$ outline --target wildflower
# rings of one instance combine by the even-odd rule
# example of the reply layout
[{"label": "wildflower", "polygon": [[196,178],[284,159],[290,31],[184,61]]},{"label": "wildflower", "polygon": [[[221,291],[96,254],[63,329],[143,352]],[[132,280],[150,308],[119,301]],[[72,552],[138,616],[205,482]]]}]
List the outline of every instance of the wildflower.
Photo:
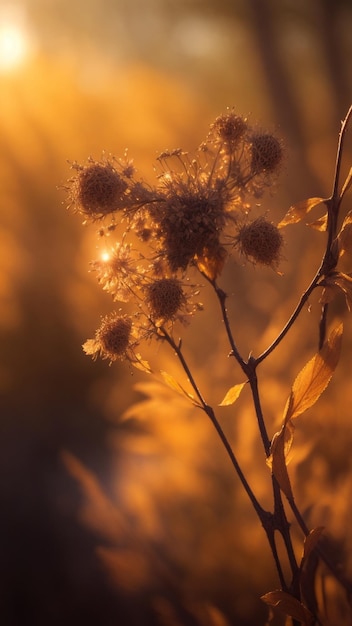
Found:
[{"label": "wildflower", "polygon": [[91,161],[88,165],[84,166],[75,165],[78,174],[70,180],[70,198],[72,203],[76,208],[80,212],[88,218],[95,219],[99,219],[124,207],[124,197],[128,187],[128,183],[115,168],[112,163],[108,161],[101,163]]},{"label": "wildflower", "polygon": [[246,132],[248,127],[247,120],[239,115],[236,115],[232,110],[229,113],[218,116],[211,127],[211,132],[215,134],[220,140],[231,147],[236,147]]},{"label": "wildflower", "polygon": [[268,266],[273,266],[277,265],[280,259],[283,240],[280,230],[273,224],[261,216],[253,221],[240,227],[236,238],[236,242],[239,247],[241,253],[254,262]]},{"label": "wildflower", "polygon": [[87,340],[83,346],[84,351],[95,359],[100,356],[104,359],[109,359],[111,362],[128,356],[128,350],[130,346],[132,329],[132,318],[128,316],[119,314],[115,312],[104,317],[99,328],[96,332],[94,339]]},{"label": "wildflower", "polygon": [[168,183],[164,201],[153,210],[153,217],[158,227],[160,235],[160,253],[165,256],[172,272],[186,269],[188,265],[195,262],[196,257],[202,256],[205,250],[218,249],[220,244],[219,238],[226,221],[226,211],[225,190],[223,186],[213,187],[209,185],[207,180],[191,177],[185,181],[174,175]]},{"label": "wildflower", "polygon": [[185,296],[180,281],[175,278],[166,278],[164,277],[149,284],[146,289],[147,297],[146,299],[149,310],[150,308],[151,317],[158,320],[167,321],[173,320],[181,308],[185,303]]},{"label": "wildflower", "polygon": [[138,265],[132,255],[131,248],[131,244],[117,243],[107,254],[105,259],[103,254],[101,259],[92,262],[92,269],[97,272],[98,282],[102,285],[104,290],[112,294],[115,301],[127,302],[135,294],[139,287],[143,278],[144,269]]},{"label": "wildflower", "polygon": [[272,173],[277,170],[278,166],[282,163],[283,157],[283,151],[281,143],[276,137],[269,133],[258,133],[252,133],[250,148],[251,159],[250,166],[252,174],[258,174],[264,172]]}]

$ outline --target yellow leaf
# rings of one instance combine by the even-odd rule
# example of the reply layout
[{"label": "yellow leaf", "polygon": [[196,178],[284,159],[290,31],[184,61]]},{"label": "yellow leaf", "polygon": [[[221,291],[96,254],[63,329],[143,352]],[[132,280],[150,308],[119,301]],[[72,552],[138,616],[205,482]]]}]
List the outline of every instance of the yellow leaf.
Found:
[{"label": "yellow leaf", "polygon": [[292,444],[294,429],[293,425],[290,422],[283,425],[282,429],[274,435],[271,445],[271,453],[267,460],[267,464],[270,468],[278,483],[281,489],[288,499],[293,499],[293,494],[287,468],[286,458]]},{"label": "yellow leaf", "polygon": [[196,401],[194,396],[190,393],[185,390],[181,385],[181,384],[176,381],[173,376],[164,371],[160,371],[161,374],[165,383],[172,389],[178,393],[192,400],[195,404],[199,405],[200,404]]},{"label": "yellow leaf", "polygon": [[278,225],[278,228],[281,228],[290,224],[296,223],[302,220],[311,210],[311,209],[326,201],[322,198],[318,197],[314,197],[300,202],[290,207],[290,208],[285,216]]},{"label": "yellow leaf", "polygon": [[242,390],[247,383],[248,381],[243,382],[245,383],[241,383],[234,386],[229,389],[221,403],[220,402],[219,406],[228,406],[233,404],[238,398]]},{"label": "yellow leaf", "polygon": [[142,371],[146,373],[151,373],[152,371],[148,361],[142,359],[141,355],[140,354],[136,354],[134,360],[131,360],[132,365],[137,369]]},{"label": "yellow leaf", "polygon": [[305,626],[311,626],[314,622],[313,614],[298,600],[289,594],[281,590],[275,590],[277,591],[270,592],[262,596],[261,598],[266,604],[280,608],[284,614],[289,616],[297,620]]},{"label": "yellow leaf", "polygon": [[298,375],[294,382],[291,392],[289,400],[286,405],[284,417],[284,423],[297,417],[312,406],[313,406],[329,383],[339,360],[341,345],[343,326],[341,323],[330,334],[322,349],[307,363]]}]

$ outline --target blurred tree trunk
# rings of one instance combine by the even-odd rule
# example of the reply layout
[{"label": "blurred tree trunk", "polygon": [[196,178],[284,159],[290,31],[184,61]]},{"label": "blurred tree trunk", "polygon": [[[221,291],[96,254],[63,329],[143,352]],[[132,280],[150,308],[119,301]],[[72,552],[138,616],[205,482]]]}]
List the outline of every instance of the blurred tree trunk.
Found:
[{"label": "blurred tree trunk", "polygon": [[306,139],[302,118],[298,107],[296,88],[291,82],[277,35],[278,23],[280,16],[271,3],[260,0],[248,0],[248,17],[263,70],[268,87],[268,93],[275,117],[281,127],[291,151],[298,155],[295,165],[300,181],[301,193],[311,193],[313,187],[319,192],[320,183],[311,167],[307,158]]},{"label": "blurred tree trunk", "polygon": [[[344,33],[341,28],[344,17],[344,7],[351,7],[350,3],[343,0],[322,0],[317,4],[318,10],[318,28],[321,35],[321,44],[329,80],[332,88],[332,97],[334,104],[334,108],[336,123],[338,124],[352,103],[351,76],[351,70],[349,61],[346,57],[348,51],[343,38]],[[350,72],[350,76],[346,76],[346,68]]]}]

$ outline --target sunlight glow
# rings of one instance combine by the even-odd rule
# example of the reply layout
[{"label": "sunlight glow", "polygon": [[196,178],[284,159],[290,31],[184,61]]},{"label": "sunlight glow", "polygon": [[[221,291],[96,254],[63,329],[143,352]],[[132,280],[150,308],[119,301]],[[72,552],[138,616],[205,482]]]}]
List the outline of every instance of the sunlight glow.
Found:
[{"label": "sunlight glow", "polygon": [[10,13],[4,12],[0,12],[0,72],[8,72],[17,68],[24,62],[31,48],[29,35],[25,27],[23,16],[17,12]]},{"label": "sunlight glow", "polygon": [[102,251],[101,258],[103,262],[108,262],[110,258],[110,254],[106,251],[104,251],[103,253]]}]

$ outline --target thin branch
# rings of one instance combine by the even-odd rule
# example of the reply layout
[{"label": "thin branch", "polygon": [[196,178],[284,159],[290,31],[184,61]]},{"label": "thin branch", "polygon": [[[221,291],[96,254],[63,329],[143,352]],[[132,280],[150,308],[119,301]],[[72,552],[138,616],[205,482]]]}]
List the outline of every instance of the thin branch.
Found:
[{"label": "thin branch", "polygon": [[176,354],[188,378],[190,383],[202,406],[201,407],[210,419],[216,430],[238,476],[257,514],[264,528],[268,522],[268,518],[271,514],[267,512],[262,508],[254,494],[240,466],[229,442],[220,424],[217,419],[214,411],[211,406],[206,403],[193,376],[180,347],[174,340],[164,327],[161,327],[161,331],[165,339]]}]

